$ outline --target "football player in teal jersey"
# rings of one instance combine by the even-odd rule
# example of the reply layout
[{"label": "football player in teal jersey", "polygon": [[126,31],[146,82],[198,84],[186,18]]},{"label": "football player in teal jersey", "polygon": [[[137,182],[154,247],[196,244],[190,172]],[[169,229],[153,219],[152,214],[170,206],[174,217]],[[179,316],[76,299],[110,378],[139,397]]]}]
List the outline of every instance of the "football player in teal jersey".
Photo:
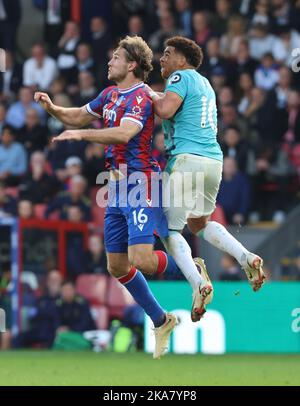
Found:
[{"label": "football player in teal jersey", "polygon": [[[167,172],[171,176],[167,178],[164,190],[169,191],[169,204],[165,207],[170,233],[169,237],[165,243],[169,251],[193,288],[192,320],[197,321],[202,317],[205,311],[205,306],[212,301],[213,289],[205,268],[203,260],[198,258],[193,261],[190,248],[181,233],[186,223],[194,235],[203,236],[206,241],[236,258],[243,268],[254,291],[259,290],[264,282],[263,261],[259,256],[250,252],[226,230],[224,226],[214,221],[210,221],[210,216],[215,209],[216,199],[222,176],[222,164],[223,158],[221,149],[217,141],[217,118],[216,95],[209,81],[197,71],[203,60],[203,54],[201,48],[193,41],[183,37],[177,36],[167,40],[164,53],[160,60],[162,77],[167,81],[164,93],[155,93],[150,88],[150,94],[154,102],[155,113],[163,119],[163,128],[165,136],[165,144],[168,157]],[[174,179],[183,178],[184,187],[180,188]],[[182,196],[180,208],[173,202]]]}]

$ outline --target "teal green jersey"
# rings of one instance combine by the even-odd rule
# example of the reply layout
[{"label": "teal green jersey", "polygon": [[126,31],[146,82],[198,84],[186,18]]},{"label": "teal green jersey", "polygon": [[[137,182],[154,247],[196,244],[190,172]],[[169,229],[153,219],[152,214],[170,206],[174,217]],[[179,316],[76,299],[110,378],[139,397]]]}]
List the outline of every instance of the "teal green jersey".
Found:
[{"label": "teal green jersey", "polygon": [[216,159],[222,161],[223,157],[221,149],[217,141],[217,118],[216,97],[213,89],[208,80],[193,69],[175,71],[169,78],[165,89],[165,93],[169,91],[173,92],[179,95],[183,100],[182,104],[174,116],[168,120],[163,120],[163,128],[165,136],[165,141],[166,151],[171,157],[180,154],[188,153]]}]

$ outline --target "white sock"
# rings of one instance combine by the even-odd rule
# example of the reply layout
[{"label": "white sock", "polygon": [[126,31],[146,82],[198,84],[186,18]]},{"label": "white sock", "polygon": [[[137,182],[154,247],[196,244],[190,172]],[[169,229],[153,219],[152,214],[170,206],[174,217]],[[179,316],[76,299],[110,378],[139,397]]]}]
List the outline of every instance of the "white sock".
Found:
[{"label": "white sock", "polygon": [[193,260],[190,247],[185,239],[180,233],[181,232],[171,231],[169,237],[163,240],[163,242],[168,252],[174,259],[177,265],[180,269],[194,290],[198,288],[202,281],[202,278]]},{"label": "white sock", "polygon": [[[204,239],[219,249],[226,252],[235,258],[242,266],[246,263],[247,255],[249,252],[242,244],[229,233],[223,225],[214,221],[209,221],[204,229],[203,235]],[[198,234],[199,237],[202,233],[202,229]]]}]

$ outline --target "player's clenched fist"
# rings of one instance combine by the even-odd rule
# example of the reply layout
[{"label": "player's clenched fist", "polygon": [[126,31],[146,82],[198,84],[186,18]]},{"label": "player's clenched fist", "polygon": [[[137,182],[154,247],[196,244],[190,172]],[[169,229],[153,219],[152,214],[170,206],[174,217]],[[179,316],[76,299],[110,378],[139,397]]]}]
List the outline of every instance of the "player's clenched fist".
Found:
[{"label": "player's clenched fist", "polygon": [[50,98],[47,93],[40,92],[36,92],[34,95],[34,101],[38,103],[50,114],[53,109],[53,104]]}]

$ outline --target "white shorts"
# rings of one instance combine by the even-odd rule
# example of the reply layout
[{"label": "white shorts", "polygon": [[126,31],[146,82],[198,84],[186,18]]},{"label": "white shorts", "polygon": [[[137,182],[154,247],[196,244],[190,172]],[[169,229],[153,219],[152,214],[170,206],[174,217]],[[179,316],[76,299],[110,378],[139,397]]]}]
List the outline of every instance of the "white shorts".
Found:
[{"label": "white shorts", "polygon": [[211,215],[215,209],[216,200],[222,176],[222,162],[211,158],[190,154],[181,154],[176,157],[173,166],[169,175],[164,178],[163,191],[163,201],[164,209],[168,222],[168,226],[170,230],[182,230],[187,222],[188,218],[207,216]]}]

